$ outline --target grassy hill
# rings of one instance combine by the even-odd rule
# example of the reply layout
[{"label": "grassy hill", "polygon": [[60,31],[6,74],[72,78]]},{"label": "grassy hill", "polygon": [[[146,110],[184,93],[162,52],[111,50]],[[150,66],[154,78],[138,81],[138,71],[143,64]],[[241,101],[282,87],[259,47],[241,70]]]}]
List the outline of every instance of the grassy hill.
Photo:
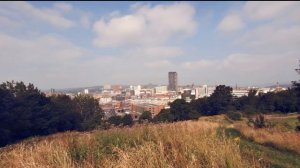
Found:
[{"label": "grassy hill", "polygon": [[159,124],[137,125],[131,128],[117,128],[106,130],[97,130],[90,132],[71,132],[61,133],[45,137],[39,137],[28,139],[17,144],[5,147],[0,149],[0,167],[28,167],[32,168],[49,167],[140,167],[174,167],[178,168],[187,167],[294,167],[300,167],[300,149],[299,134],[292,130],[290,125],[296,122],[296,115],[289,118],[269,117],[273,124],[273,128],[266,128],[257,130],[247,125],[246,120],[236,122],[226,119],[223,115],[209,117],[203,117],[196,121],[188,121],[173,123]]}]

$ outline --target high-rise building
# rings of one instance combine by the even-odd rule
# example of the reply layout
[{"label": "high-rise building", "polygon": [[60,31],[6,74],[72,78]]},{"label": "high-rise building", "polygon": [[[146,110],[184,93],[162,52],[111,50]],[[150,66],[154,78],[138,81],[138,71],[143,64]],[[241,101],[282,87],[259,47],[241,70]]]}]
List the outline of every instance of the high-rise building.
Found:
[{"label": "high-rise building", "polygon": [[50,91],[51,94],[54,94],[55,93],[55,89],[51,88]]},{"label": "high-rise building", "polygon": [[178,78],[177,73],[178,72],[170,72],[169,71],[168,76],[169,81],[168,90],[173,91],[177,91]]}]

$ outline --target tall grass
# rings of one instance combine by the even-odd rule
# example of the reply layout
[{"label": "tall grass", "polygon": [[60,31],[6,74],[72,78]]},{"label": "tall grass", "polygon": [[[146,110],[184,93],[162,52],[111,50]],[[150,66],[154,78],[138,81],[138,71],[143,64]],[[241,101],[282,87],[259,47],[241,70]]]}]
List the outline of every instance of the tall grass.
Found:
[{"label": "tall grass", "polygon": [[282,150],[287,150],[294,151],[300,154],[300,144],[299,142],[300,138],[300,134],[294,131],[282,131],[282,130],[275,127],[273,128],[266,128],[256,129],[251,127],[244,123],[240,124],[235,125],[235,128],[240,131],[242,135],[248,139],[260,144],[271,146]]},{"label": "tall grass", "polygon": [[114,129],[102,131],[96,131],[84,133],[72,132],[58,134],[44,138],[40,138],[27,141],[11,146],[4,148],[0,150],[0,167],[28,168],[53,167],[121,167],[137,167],[147,168],[156,167],[172,167],[176,168],[189,167],[254,167],[260,166],[254,158],[242,159],[238,143],[231,138],[221,137],[216,134],[216,129],[220,126],[216,123],[201,121],[187,121],[178,123],[149,125],[145,125],[132,128]]}]

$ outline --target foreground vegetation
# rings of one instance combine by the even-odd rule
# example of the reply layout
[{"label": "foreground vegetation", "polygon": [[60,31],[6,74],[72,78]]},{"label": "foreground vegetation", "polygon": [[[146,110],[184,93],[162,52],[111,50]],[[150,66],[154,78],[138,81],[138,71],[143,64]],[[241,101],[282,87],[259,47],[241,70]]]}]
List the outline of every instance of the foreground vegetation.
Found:
[{"label": "foreground vegetation", "polygon": [[179,167],[259,167],[264,166],[253,156],[247,156],[246,158],[242,155],[238,141],[230,137],[226,137],[225,134],[217,131],[221,123],[202,121],[188,121],[175,123],[150,125],[142,125],[131,128],[119,128],[82,133],[76,132],[62,133],[46,137],[36,138],[30,139],[18,144],[2,148],[0,152],[0,167],[83,167]]},{"label": "foreground vegetation", "polygon": [[247,139],[254,142],[279,149],[280,150],[284,150],[298,152],[296,153],[300,154],[300,141],[299,143],[300,137],[300,133],[296,133],[294,130],[288,131],[284,131],[279,128],[267,128],[257,129],[250,127],[244,123],[240,123],[242,124],[237,124],[233,127],[236,129]]},{"label": "foreground vegetation", "polygon": [[296,119],[296,115],[279,120],[267,119],[275,123],[272,128],[265,128],[253,131],[255,128],[247,125],[247,121],[244,117],[241,121],[235,121],[229,120],[223,115],[209,117],[203,117],[196,121],[185,121],[172,123],[137,125],[130,128],[115,128],[107,130],[96,130],[88,132],[74,132],[60,133],[44,137],[37,137],[29,139],[17,144],[5,147],[0,149],[0,167],[31,167],[124,167],[213,167],[300,167],[299,138],[299,134],[294,130],[288,130],[289,126],[281,123],[290,122],[291,119]]},{"label": "foreground vegetation", "polygon": [[288,167],[292,168],[296,167],[300,167],[300,133],[295,130],[294,126],[300,123],[297,118],[298,114],[295,114],[288,115],[266,115],[265,117],[266,127],[262,128],[256,128],[248,122],[244,117],[242,121],[236,121],[229,125],[226,129],[227,133],[234,137],[240,137],[241,139],[240,147],[242,150],[243,155],[253,155],[261,159],[261,162],[267,163],[272,167]]}]

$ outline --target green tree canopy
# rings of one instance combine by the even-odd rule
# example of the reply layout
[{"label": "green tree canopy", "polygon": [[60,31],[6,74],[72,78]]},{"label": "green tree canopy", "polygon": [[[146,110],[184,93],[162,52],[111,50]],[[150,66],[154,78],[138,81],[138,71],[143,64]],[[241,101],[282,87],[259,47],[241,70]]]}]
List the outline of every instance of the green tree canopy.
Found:
[{"label": "green tree canopy", "polygon": [[132,126],[134,124],[132,116],[130,114],[126,114],[122,119],[122,122],[124,126]]},{"label": "green tree canopy", "polygon": [[117,126],[121,124],[122,124],[123,121],[121,116],[111,116],[108,120],[109,123],[114,125]]},{"label": "green tree canopy", "polygon": [[42,93],[32,84],[25,85],[23,82],[16,82],[15,81],[2,83],[0,86],[0,146],[3,146],[31,136],[42,135],[46,135],[58,132],[70,130],[87,130],[95,128],[100,123],[103,116],[103,113],[97,102],[94,98],[86,96],[77,96],[73,101],[69,96],[63,95],[58,95],[50,97],[47,97]]},{"label": "green tree canopy", "polygon": [[170,113],[174,116],[174,120],[176,121],[185,120],[191,119],[189,117],[189,113],[191,110],[190,106],[189,105],[185,100],[181,99],[179,99],[175,100],[175,101],[171,103],[170,108]]},{"label": "green tree canopy", "polygon": [[154,115],[153,121],[156,122],[169,122],[174,121],[174,115],[172,114],[171,113],[169,109],[162,109],[159,114],[158,113],[155,117]]},{"label": "green tree canopy", "polygon": [[75,106],[82,118],[82,126],[83,130],[88,130],[96,128],[97,125],[101,124],[101,121],[104,115],[104,113],[100,107],[98,101],[91,96],[89,95],[79,95],[74,98],[74,100]]},{"label": "green tree canopy", "polygon": [[146,121],[144,120],[151,121],[152,120],[152,116],[151,112],[147,111],[144,111],[139,118],[139,121]]}]

